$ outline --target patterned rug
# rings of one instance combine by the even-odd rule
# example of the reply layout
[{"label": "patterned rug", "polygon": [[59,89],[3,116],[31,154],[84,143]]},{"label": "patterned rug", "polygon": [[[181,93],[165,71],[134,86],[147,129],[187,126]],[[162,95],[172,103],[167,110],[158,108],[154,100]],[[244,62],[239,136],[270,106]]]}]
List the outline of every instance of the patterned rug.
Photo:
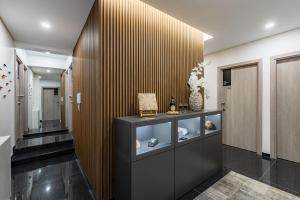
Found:
[{"label": "patterned rug", "polygon": [[291,194],[278,189],[260,182],[255,180],[231,171],[231,172],[201,194],[193,200],[300,200],[300,198]]}]

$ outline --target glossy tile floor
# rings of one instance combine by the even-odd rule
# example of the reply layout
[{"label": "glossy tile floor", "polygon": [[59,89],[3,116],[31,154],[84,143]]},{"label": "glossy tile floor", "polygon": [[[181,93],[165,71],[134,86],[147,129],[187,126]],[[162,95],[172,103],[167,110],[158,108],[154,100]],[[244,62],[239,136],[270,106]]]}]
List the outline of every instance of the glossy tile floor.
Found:
[{"label": "glossy tile floor", "polygon": [[201,184],[185,195],[179,200],[192,200],[227,174],[231,171],[233,171],[254,179],[272,186],[295,195],[300,197],[300,164],[278,159],[277,160],[265,159],[255,153],[228,146],[223,146],[223,171],[215,175],[205,182]]},{"label": "glossy tile floor", "polygon": [[38,133],[51,132],[55,131],[59,131],[68,130],[65,127],[61,126],[60,121],[58,120],[55,120],[51,121],[44,121],[41,123],[41,127],[39,129],[35,129],[28,131],[30,132],[25,133],[25,135],[29,135]]},{"label": "glossy tile floor", "polygon": [[94,199],[89,186],[85,178],[82,174],[77,161],[74,155],[69,155],[62,157],[58,157],[54,159],[43,161],[38,161],[35,163],[29,163],[25,165],[22,165],[12,169],[12,190],[13,200],[90,200]]}]

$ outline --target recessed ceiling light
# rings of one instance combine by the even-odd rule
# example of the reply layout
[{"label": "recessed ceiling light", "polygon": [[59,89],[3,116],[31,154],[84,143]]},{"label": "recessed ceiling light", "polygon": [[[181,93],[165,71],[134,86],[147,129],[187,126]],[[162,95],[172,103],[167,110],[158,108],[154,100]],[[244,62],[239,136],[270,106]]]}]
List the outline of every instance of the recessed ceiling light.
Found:
[{"label": "recessed ceiling light", "polygon": [[46,72],[49,73],[52,71],[48,69],[47,68]]},{"label": "recessed ceiling light", "polygon": [[213,38],[214,37],[206,33],[203,33],[203,40],[205,41],[209,40]]},{"label": "recessed ceiling light", "polygon": [[49,55],[50,54],[52,53],[48,51],[44,52]]},{"label": "recessed ceiling light", "polygon": [[51,24],[48,22],[41,22],[40,25],[45,29],[50,29],[51,28]]},{"label": "recessed ceiling light", "polygon": [[46,192],[49,192],[51,190],[51,186],[49,185],[47,185],[45,189]]},{"label": "recessed ceiling light", "polygon": [[275,26],[275,22],[269,22],[265,24],[265,29],[270,29],[274,27]]}]

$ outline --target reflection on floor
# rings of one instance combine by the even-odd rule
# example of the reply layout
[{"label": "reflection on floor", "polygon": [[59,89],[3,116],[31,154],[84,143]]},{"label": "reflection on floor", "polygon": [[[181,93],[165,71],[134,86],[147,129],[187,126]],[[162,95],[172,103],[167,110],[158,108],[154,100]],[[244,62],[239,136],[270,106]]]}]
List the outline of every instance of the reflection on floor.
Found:
[{"label": "reflection on floor", "polygon": [[179,200],[192,200],[227,174],[231,171],[233,171],[248,177],[259,181],[265,183],[274,187],[295,195],[300,197],[300,164],[278,159],[277,160],[265,159],[255,153],[228,146],[223,146],[223,171],[201,184],[185,195]]},{"label": "reflection on floor", "polygon": [[33,163],[29,163],[24,165],[20,165],[12,169],[12,195],[14,200],[87,200],[91,200],[95,199],[86,180],[79,167],[78,161],[75,158],[74,154],[71,154],[42,161],[38,161]]},{"label": "reflection on floor", "polygon": [[41,122],[40,128],[38,129],[34,129],[29,131],[24,134],[24,138],[30,138],[43,136],[50,135],[60,134],[64,133],[68,133],[68,129],[65,127],[61,126],[60,121],[58,120],[55,120],[51,121],[45,121]]}]

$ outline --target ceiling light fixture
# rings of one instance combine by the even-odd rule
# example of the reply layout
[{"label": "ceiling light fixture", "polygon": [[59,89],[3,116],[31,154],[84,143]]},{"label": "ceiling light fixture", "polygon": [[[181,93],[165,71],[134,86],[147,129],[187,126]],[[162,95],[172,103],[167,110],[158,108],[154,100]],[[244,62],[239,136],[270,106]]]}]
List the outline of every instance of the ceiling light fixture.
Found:
[{"label": "ceiling light fixture", "polygon": [[51,28],[51,24],[47,22],[41,22],[40,25],[45,29],[50,29]]},{"label": "ceiling light fixture", "polygon": [[275,22],[269,22],[265,24],[265,29],[270,29],[274,27],[275,26]]},{"label": "ceiling light fixture", "polygon": [[49,55],[50,54],[52,53],[48,51],[44,52]]},{"label": "ceiling light fixture", "polygon": [[214,38],[214,37],[206,33],[203,33],[203,40],[206,41],[211,39]]},{"label": "ceiling light fixture", "polygon": [[49,192],[51,190],[51,186],[49,185],[47,185],[45,189],[46,192]]},{"label": "ceiling light fixture", "polygon": [[46,72],[49,73],[52,71],[48,69],[47,68]]}]

